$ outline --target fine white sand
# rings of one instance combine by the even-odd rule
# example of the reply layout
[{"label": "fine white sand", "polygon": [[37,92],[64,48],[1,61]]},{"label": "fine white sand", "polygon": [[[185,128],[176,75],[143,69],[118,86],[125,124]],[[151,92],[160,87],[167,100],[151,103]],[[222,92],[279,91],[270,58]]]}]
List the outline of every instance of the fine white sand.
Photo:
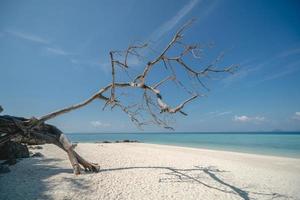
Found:
[{"label": "fine white sand", "polygon": [[74,176],[66,154],[58,148],[52,145],[43,145],[43,149],[33,150],[33,152],[41,152],[45,157],[35,157],[24,159],[10,168],[12,172],[0,175],[0,200],[9,199],[13,200],[24,199],[85,199],[89,200],[96,199],[184,199],[214,200],[219,199],[300,199],[300,159],[256,155],[228,152],[148,144],[133,143],[99,144],[80,143],[75,149],[89,160],[99,163],[102,169],[100,173],[91,173]]}]

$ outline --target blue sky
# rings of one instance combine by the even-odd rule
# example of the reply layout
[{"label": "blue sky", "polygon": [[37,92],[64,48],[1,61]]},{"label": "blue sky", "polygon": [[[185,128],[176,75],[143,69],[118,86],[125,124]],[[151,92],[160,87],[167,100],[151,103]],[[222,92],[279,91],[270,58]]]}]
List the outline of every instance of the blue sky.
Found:
[{"label": "blue sky", "polygon": [[[160,49],[183,23],[192,18],[198,19],[185,34],[186,40],[203,44],[213,43],[212,56],[217,52],[226,52],[221,65],[240,64],[240,69],[233,76],[226,76],[207,82],[211,90],[206,97],[201,98],[185,107],[184,111],[188,113],[188,117],[174,116],[176,131],[268,131],[277,129],[293,131],[300,129],[300,1],[280,1],[212,0],[143,1],[139,0],[115,1],[27,1],[1,0],[0,5],[0,103],[4,108],[4,114],[29,117],[40,116],[57,109],[82,101],[110,81],[109,50],[123,49],[136,41],[156,41],[155,48]],[[125,114],[117,110],[102,111],[103,103],[98,101],[82,109],[57,118],[50,122],[67,132],[124,132],[139,131],[130,121]],[[171,90],[169,103],[175,105],[180,102],[176,95],[182,96],[179,90]],[[163,131],[160,127],[145,127],[145,131]],[[211,58],[208,50],[205,60]],[[138,71],[143,66],[136,66]]]}]

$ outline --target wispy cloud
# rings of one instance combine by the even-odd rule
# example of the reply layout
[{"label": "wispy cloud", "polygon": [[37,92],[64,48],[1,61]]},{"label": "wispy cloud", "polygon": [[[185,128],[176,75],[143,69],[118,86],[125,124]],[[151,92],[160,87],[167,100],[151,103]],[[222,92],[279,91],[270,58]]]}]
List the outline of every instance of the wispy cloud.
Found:
[{"label": "wispy cloud", "polygon": [[262,122],[266,120],[266,118],[265,117],[257,116],[252,117],[244,115],[239,116],[235,115],[233,119],[233,121],[245,123],[246,122]]},{"label": "wispy cloud", "polygon": [[71,58],[70,61],[72,64],[78,68],[82,69],[83,68],[87,69],[88,68],[93,69],[97,69],[102,70],[105,74],[109,75],[107,74],[111,73],[111,63],[109,62],[102,62],[98,61],[95,59],[89,59],[75,58]]},{"label": "wispy cloud", "polygon": [[215,118],[217,117],[221,117],[223,116],[232,114],[232,111],[213,111],[211,112],[205,113],[204,116],[205,116],[209,119]]},{"label": "wispy cloud", "polygon": [[42,45],[42,48],[45,48],[49,53],[62,56],[74,55],[74,54],[63,49],[58,47],[49,40],[44,38],[44,37],[30,33],[26,33],[21,31],[13,30],[6,30],[5,32],[8,34],[17,38],[32,42],[37,43]]},{"label": "wispy cloud", "polygon": [[72,55],[73,53],[68,52],[60,48],[51,47],[47,47],[46,50],[51,53],[54,54],[63,56]]},{"label": "wispy cloud", "polygon": [[300,112],[295,112],[293,116],[292,115],[292,119],[296,120],[300,120]]},{"label": "wispy cloud", "polygon": [[[7,34],[16,38],[28,41],[35,43],[40,44],[40,48],[45,50],[49,55],[62,56],[63,56],[73,64],[77,66],[79,68],[83,68],[89,67],[98,68],[106,73],[110,73],[110,63],[104,63],[102,64],[93,60],[89,59],[85,59],[81,58],[78,54],[68,51],[56,44],[45,38],[41,36],[17,30],[11,30],[9,29],[3,32],[0,32],[0,37]],[[137,65],[138,63],[137,59],[130,59],[129,62],[132,65]]]},{"label": "wispy cloud", "polygon": [[183,18],[189,14],[196,5],[201,3],[202,4],[201,8],[203,9],[197,13],[197,20],[202,20],[215,10],[215,9],[218,5],[220,1],[216,0],[211,0],[207,1],[203,0],[191,0],[186,4],[171,18],[162,24],[157,30],[152,33],[150,37],[151,39],[156,41],[158,40],[164,35],[175,27]]},{"label": "wispy cloud", "polygon": [[250,120],[250,118],[244,115],[242,116],[236,116],[234,117],[234,121],[242,122],[246,122]]},{"label": "wispy cloud", "polygon": [[[255,77],[255,81],[249,83],[248,86],[254,86],[263,82],[268,81],[282,77],[290,74],[296,71],[300,70],[300,60],[292,61],[286,61],[287,58],[293,58],[294,55],[300,54],[300,48],[296,48],[292,49],[288,49],[276,54],[270,58],[262,61],[258,62],[254,60],[245,64],[241,65],[240,70],[233,75],[225,78],[222,81],[225,87],[233,83],[244,80],[245,78],[253,76],[256,72],[262,72],[268,70],[268,73],[264,77],[260,78]],[[279,69],[282,71],[275,70],[273,69]]]},{"label": "wispy cloud", "polygon": [[128,65],[132,67],[135,67],[143,63],[140,59],[135,56],[133,57],[128,57],[127,62]]},{"label": "wispy cloud", "polygon": [[50,42],[50,41],[40,36],[29,33],[27,33],[19,31],[11,30],[7,30],[6,32],[11,35],[18,38],[33,42],[43,44],[49,44]]},{"label": "wispy cloud", "polygon": [[109,123],[105,123],[101,121],[97,120],[99,121],[91,121],[90,124],[94,127],[98,128],[103,127],[109,127],[112,125]]},{"label": "wispy cloud", "polygon": [[259,80],[256,80],[253,85],[256,85],[266,81],[268,81],[283,77],[299,70],[300,70],[300,60],[296,61],[286,65],[286,66],[279,68],[282,70],[278,72],[274,72],[270,74]]},{"label": "wispy cloud", "polygon": [[226,112],[222,112],[216,113],[216,116],[220,116],[227,115],[232,113],[232,111],[224,111]]},{"label": "wispy cloud", "polygon": [[240,70],[239,70],[235,73],[230,76],[228,76],[221,80],[224,86],[229,86],[236,82],[237,81],[241,80],[245,78],[250,74],[254,72],[259,71],[262,65],[254,66],[250,64],[251,65],[245,65],[240,67]]},{"label": "wispy cloud", "polygon": [[172,18],[167,21],[162,25],[153,33],[152,34],[150,38],[157,40],[163,36],[164,34],[168,32],[176,26],[180,21],[182,19],[197,5],[200,1],[201,0],[190,0],[187,4],[176,13]]},{"label": "wispy cloud", "polygon": [[295,48],[293,49],[289,49],[280,53],[279,56],[279,57],[283,57],[284,58],[289,56],[294,55],[300,54],[300,48]]}]

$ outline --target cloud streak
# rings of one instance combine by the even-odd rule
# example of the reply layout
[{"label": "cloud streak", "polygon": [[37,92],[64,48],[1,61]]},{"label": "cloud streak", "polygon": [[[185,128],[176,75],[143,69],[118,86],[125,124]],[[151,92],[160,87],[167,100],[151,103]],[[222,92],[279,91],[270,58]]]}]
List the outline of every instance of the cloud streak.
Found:
[{"label": "cloud streak", "polygon": [[[260,62],[254,61],[249,62],[245,64],[241,64],[241,68],[238,72],[231,76],[225,78],[221,81],[224,83],[224,86],[228,86],[238,81],[242,81],[248,77],[252,76],[256,73],[261,72],[264,70],[268,70],[268,74],[261,78],[255,78],[255,81],[251,82],[248,86],[254,86],[263,82],[283,77],[299,70],[300,70],[300,60],[289,62],[285,64],[282,63],[287,59],[297,55],[300,54],[300,48],[295,48],[293,49],[289,49],[279,52],[281,53],[276,54],[269,59]],[[273,69],[279,69],[282,71],[277,71]]]},{"label": "cloud streak", "polygon": [[6,30],[5,32],[12,36],[17,38],[20,39],[32,42],[39,44],[41,44],[49,53],[61,56],[65,56],[74,55],[73,53],[68,52],[65,50],[61,48],[57,47],[55,47],[56,45],[51,42],[49,40],[37,35],[30,33],[26,33],[21,31],[11,30]]},{"label": "cloud streak", "polygon": [[201,1],[199,0],[191,0],[182,8],[170,19],[167,21],[156,30],[151,36],[152,39],[158,40],[165,34],[175,27],[180,21],[183,18]]},{"label": "cloud streak", "polygon": [[211,111],[213,112],[204,113],[203,116],[204,117],[207,119],[210,119],[222,117],[227,115],[231,115],[232,113],[232,111]]},{"label": "cloud streak", "polygon": [[280,72],[274,73],[271,74],[266,76],[262,79],[256,81],[254,85],[267,81],[268,81],[280,78],[290,74],[299,70],[300,70],[300,60],[293,62],[289,64],[284,67],[279,68],[282,69]]},{"label": "cloud streak", "polygon": [[61,56],[66,56],[73,55],[73,53],[68,52],[65,50],[61,48],[55,47],[57,45],[55,45],[49,41],[49,40],[37,35],[30,33],[26,33],[21,31],[11,30],[6,30],[5,32],[10,35],[16,38],[28,41],[39,44],[41,44],[49,53]]},{"label": "cloud streak", "polygon": [[28,33],[20,32],[22,31],[7,30],[6,32],[11,35],[18,38],[33,42],[41,44],[50,44],[50,41],[46,39],[36,35]]},{"label": "cloud streak", "polygon": [[112,125],[110,123],[106,123],[99,121],[91,121],[90,123],[93,127],[98,128],[103,127],[101,128],[105,127],[109,127]]},{"label": "cloud streak", "polygon": [[233,121],[238,122],[246,123],[247,122],[262,122],[266,120],[265,117],[255,116],[256,117],[251,117],[244,115],[239,116],[235,115],[233,119]]},{"label": "cloud streak", "polygon": [[227,115],[232,113],[232,111],[224,111],[226,112],[222,112],[216,113],[216,116],[222,116]]},{"label": "cloud streak", "polygon": [[63,56],[72,55],[72,53],[66,51],[60,48],[48,47],[47,46],[46,50],[51,53],[54,54]]},{"label": "cloud streak", "polygon": [[300,48],[296,48],[294,49],[290,49],[281,53],[279,56],[280,57],[281,57],[285,58],[289,56],[294,55],[300,54]]},{"label": "cloud streak", "polygon": [[215,111],[207,113],[212,117],[215,117],[227,115],[232,113],[232,111],[220,111],[222,112],[218,111]]}]

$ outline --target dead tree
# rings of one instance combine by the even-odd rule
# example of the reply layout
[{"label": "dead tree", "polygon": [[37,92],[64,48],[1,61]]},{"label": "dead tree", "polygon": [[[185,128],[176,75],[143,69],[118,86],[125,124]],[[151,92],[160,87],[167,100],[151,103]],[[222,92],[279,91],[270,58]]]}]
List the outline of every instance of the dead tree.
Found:
[{"label": "dead tree", "polygon": [[[183,32],[192,24],[192,20],[180,28],[161,52],[157,52],[150,48],[149,44],[144,44],[132,45],[122,51],[113,51],[109,52],[112,72],[111,75],[113,81],[82,102],[56,111],[37,118],[33,117],[29,119],[19,117],[4,115],[0,116],[0,145],[12,140],[24,143],[31,143],[40,144],[49,143],[57,145],[67,153],[75,174],[80,174],[81,166],[86,170],[96,172],[100,169],[98,165],[87,161],[83,158],[74,150],[74,146],[62,132],[54,126],[46,123],[49,120],[59,116],[86,106],[96,100],[100,100],[104,102],[104,108],[109,107],[112,109],[118,108],[129,116],[130,120],[138,127],[142,127],[149,124],[154,124],[169,129],[173,129],[168,122],[167,116],[177,113],[188,115],[182,110],[184,106],[202,95],[196,87],[208,89],[202,79],[209,78],[211,74],[222,73],[232,73],[236,69],[235,65],[221,68],[217,66],[220,60],[220,56],[215,59],[210,63],[197,69],[189,65],[199,58],[201,58],[203,48],[196,44],[185,44],[183,40]],[[188,96],[185,100],[176,106],[172,106],[167,103],[164,98],[160,88],[168,84],[175,84],[179,88],[183,90]],[[146,58],[142,55],[155,52],[155,57],[144,63],[144,68],[133,76],[130,72],[132,68],[130,60],[135,57],[141,60],[141,66]],[[129,100],[136,100],[133,104],[127,100],[123,100],[124,95],[121,91],[128,91],[129,88],[141,91],[141,102],[129,95]],[[160,81],[154,82],[150,75],[154,68],[157,70],[164,70],[168,75]],[[193,84],[187,84],[182,80],[178,74],[178,69],[186,73],[186,75]],[[117,81],[117,70],[122,71],[127,77],[128,81],[121,82]],[[188,59],[193,61],[193,62],[187,62]]]}]

